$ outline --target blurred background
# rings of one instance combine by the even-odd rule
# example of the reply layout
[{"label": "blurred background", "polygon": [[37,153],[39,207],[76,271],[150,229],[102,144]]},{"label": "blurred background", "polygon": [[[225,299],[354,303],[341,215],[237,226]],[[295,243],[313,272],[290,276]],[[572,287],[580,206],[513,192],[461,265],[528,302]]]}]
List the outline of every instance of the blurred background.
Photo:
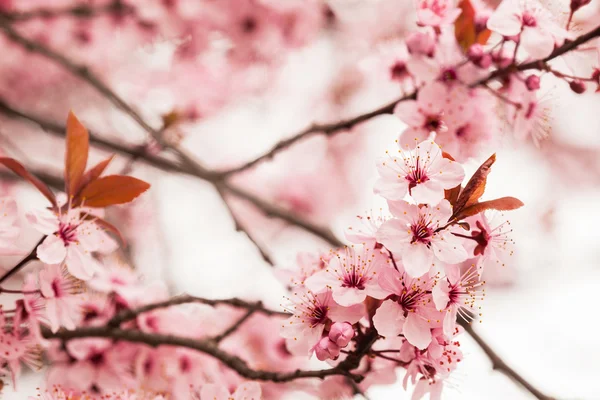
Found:
[{"label": "blurred background", "polygon": [[[130,263],[149,280],[165,280],[173,294],[186,293],[208,297],[260,299],[277,310],[285,289],[273,271],[296,264],[298,253],[328,251],[329,244],[281,219],[266,216],[246,199],[220,193],[212,182],[192,176],[161,170],[144,161],[146,155],[176,159],[169,147],[181,148],[208,169],[218,171],[239,166],[269,151],[278,141],[293,136],[315,122],[327,123],[358,115],[385,104],[411,90],[392,73],[394,64],[404,56],[401,38],[416,27],[411,0],[210,0],[78,1],[56,0],[0,0],[0,152],[17,158],[49,180],[61,176],[64,118],[71,108],[98,139],[123,146],[109,170],[126,171],[151,183],[153,189],[131,205],[112,209],[107,218],[121,228],[131,245],[118,257]],[[504,127],[495,127],[495,142],[466,163],[467,176],[494,151],[499,156],[487,183],[487,198],[509,195],[522,199],[526,206],[509,214],[516,246],[515,264],[486,272],[487,292],[482,321],[474,328],[513,368],[547,394],[563,399],[600,399],[600,347],[595,345],[600,285],[600,211],[600,97],[592,91],[577,96],[563,82],[541,82],[547,93],[549,139],[537,147],[528,142],[515,142]],[[383,115],[333,135],[316,134],[294,143],[273,157],[228,178],[244,190],[314,224],[331,229],[339,239],[356,216],[385,205],[371,193],[376,174],[375,159],[391,148],[405,126],[391,115]],[[461,340],[465,357],[444,399],[528,399],[532,396],[491,367],[491,362],[467,334]],[[91,71],[157,131],[159,139],[151,137],[135,120],[90,82]],[[23,210],[45,203],[32,189],[3,175],[2,194],[18,196]],[[26,374],[17,394],[10,388],[2,393],[5,399],[23,399],[41,385],[43,374]],[[371,388],[368,393],[370,399],[411,398],[398,384]],[[600,4],[594,0],[579,18],[600,22]],[[94,163],[115,150],[98,143],[91,157]],[[555,13],[564,13],[569,1],[546,2]],[[22,238],[24,243],[35,244],[36,236],[31,231]],[[262,248],[275,267],[264,260],[253,241]],[[9,268],[15,261],[6,257],[0,265]],[[236,230],[236,220],[250,235]]]}]

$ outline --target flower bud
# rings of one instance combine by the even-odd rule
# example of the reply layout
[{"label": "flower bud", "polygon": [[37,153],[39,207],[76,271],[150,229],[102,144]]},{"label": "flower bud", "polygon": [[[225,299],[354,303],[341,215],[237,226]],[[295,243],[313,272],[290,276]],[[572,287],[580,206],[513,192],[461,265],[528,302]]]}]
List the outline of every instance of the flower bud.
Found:
[{"label": "flower bud", "polygon": [[426,32],[415,32],[409,35],[406,40],[406,43],[409,53],[413,55],[423,55],[429,57],[433,57],[435,50],[435,40],[430,31]]},{"label": "flower bud", "polygon": [[581,94],[585,92],[586,88],[585,83],[580,80],[574,80],[570,82],[569,85],[572,91],[578,94]]},{"label": "flower bud", "polygon": [[346,347],[350,341],[354,336],[354,330],[351,324],[347,322],[335,322],[331,327],[329,334],[329,340],[331,341],[341,348]]},{"label": "flower bud", "polygon": [[340,348],[326,336],[321,338],[319,342],[315,345],[314,349],[316,356],[320,361],[324,361],[328,359],[334,359],[338,357],[340,352]]},{"label": "flower bud", "polygon": [[526,78],[525,84],[526,82],[526,86],[529,91],[534,91],[539,89],[540,87],[540,78],[536,75],[531,75]]}]

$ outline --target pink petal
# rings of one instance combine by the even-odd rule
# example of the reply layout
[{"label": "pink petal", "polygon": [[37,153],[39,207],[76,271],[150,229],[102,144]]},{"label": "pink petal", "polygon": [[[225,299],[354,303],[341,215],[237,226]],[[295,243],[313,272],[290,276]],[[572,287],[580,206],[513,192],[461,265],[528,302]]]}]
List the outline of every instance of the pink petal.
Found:
[{"label": "pink petal", "polygon": [[399,145],[402,149],[407,150],[411,150],[416,148],[417,144],[421,142],[429,137],[429,132],[422,128],[417,128],[409,127],[402,132],[399,138]]},{"label": "pink petal", "polygon": [[97,262],[89,255],[85,255],[81,249],[77,246],[69,246],[66,259],[66,264],[69,271],[73,276],[81,280],[88,280],[93,277],[94,273],[100,268]]},{"label": "pink petal", "polygon": [[58,264],[62,262],[65,258],[67,254],[67,250],[62,239],[57,236],[50,234],[37,248],[37,257],[45,263],[50,264]]},{"label": "pink petal", "polygon": [[381,178],[376,181],[374,187],[374,193],[379,195],[388,200],[401,200],[405,197],[408,192],[408,181],[402,181],[397,175],[392,178]]},{"label": "pink petal", "polygon": [[401,306],[392,301],[385,301],[377,310],[373,318],[373,323],[379,334],[388,338],[392,338],[398,336],[402,331],[405,323],[404,312]]},{"label": "pink petal", "polygon": [[352,324],[358,322],[365,314],[365,309],[363,304],[356,304],[349,307],[343,307],[334,303],[330,305],[329,316],[333,322],[348,322]]},{"label": "pink petal", "polygon": [[29,223],[32,224],[35,229],[44,234],[49,235],[57,231],[59,226],[59,221],[57,216],[51,211],[46,209],[42,209],[27,213],[26,217]]},{"label": "pink petal", "polygon": [[204,399],[217,400],[227,400],[229,397],[229,392],[222,386],[214,384],[203,384],[200,394],[200,398]]},{"label": "pink petal", "polygon": [[419,104],[414,100],[409,100],[407,101],[399,102],[394,109],[394,115],[398,117],[404,123],[411,127],[421,127],[425,122],[425,118],[423,114],[419,111]]},{"label": "pink petal", "polygon": [[457,311],[456,307],[453,307],[452,309],[448,311],[444,317],[443,326],[443,330],[445,335],[449,337],[452,337],[455,333],[456,322],[457,316]]},{"label": "pink petal", "polygon": [[388,268],[383,268],[379,274],[378,283],[381,287],[383,289],[391,294],[395,294],[400,295],[404,288],[401,282],[402,275],[395,269],[390,267]]},{"label": "pink petal", "polygon": [[393,252],[401,253],[409,244],[412,235],[407,231],[409,230],[405,223],[397,219],[392,219],[383,223],[377,232],[376,237],[378,242],[383,244],[387,248]]},{"label": "pink petal", "polygon": [[47,318],[50,323],[50,327],[53,333],[57,332],[60,326],[57,307],[56,302],[56,300],[50,300],[46,302],[46,314]]},{"label": "pink petal", "polygon": [[456,264],[467,259],[468,255],[462,244],[462,240],[447,231],[438,232],[436,239],[432,240],[431,244],[431,248],[435,257],[444,262],[452,264]]},{"label": "pink petal", "polygon": [[439,203],[444,197],[444,189],[441,183],[435,180],[430,180],[423,183],[418,184],[411,189],[411,197],[419,204],[427,204],[434,205]]},{"label": "pink petal", "polygon": [[424,319],[415,313],[409,313],[404,324],[403,331],[405,338],[414,346],[421,350],[425,349],[430,344],[432,337],[429,325]]},{"label": "pink petal", "polygon": [[420,277],[427,273],[433,264],[433,252],[423,243],[415,243],[405,247],[406,248],[402,254],[402,260],[405,270],[409,276],[416,278]]},{"label": "pink petal", "polygon": [[361,303],[365,300],[367,294],[365,290],[360,290],[356,288],[338,287],[333,290],[333,298],[339,305],[344,306],[350,306]]},{"label": "pink petal", "polygon": [[517,10],[517,5],[513,3],[509,4],[511,2],[506,1],[501,3],[495,11],[490,17],[487,22],[487,26],[490,30],[498,33],[504,36],[511,36],[518,35],[520,32],[522,27],[522,23],[520,19],[520,10]]},{"label": "pink petal", "polygon": [[[233,400],[260,400],[262,393],[260,384],[256,382],[246,382],[238,387],[233,396]],[[211,399],[210,397],[207,399]]]},{"label": "pink petal", "polygon": [[320,271],[306,279],[304,283],[307,288],[313,291],[317,292],[327,287],[339,286],[339,282],[335,276],[331,272],[323,270],[325,271]]},{"label": "pink petal", "polygon": [[521,35],[521,47],[532,57],[536,59],[540,59],[549,55],[554,49],[555,40],[549,32],[545,32],[538,28],[525,28]]},{"label": "pink petal", "polygon": [[432,291],[432,295],[434,303],[436,307],[439,311],[446,309],[447,305],[450,300],[449,295],[449,283],[445,280],[440,280],[438,284],[433,287]]}]

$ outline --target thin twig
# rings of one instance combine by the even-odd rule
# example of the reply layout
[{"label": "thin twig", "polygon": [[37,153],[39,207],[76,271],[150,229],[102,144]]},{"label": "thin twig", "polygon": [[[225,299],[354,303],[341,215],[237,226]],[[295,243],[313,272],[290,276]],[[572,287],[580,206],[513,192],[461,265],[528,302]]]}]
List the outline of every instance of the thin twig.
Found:
[{"label": "thin twig", "polygon": [[7,280],[25,266],[31,261],[37,259],[37,247],[45,240],[46,236],[43,236],[37,243],[30,252],[30,253],[17,264],[5,273],[0,279],[0,285]]},{"label": "thin twig", "polygon": [[[418,89],[411,93],[399,98],[389,103],[371,111],[361,115],[329,124],[314,124],[284,140],[279,142],[267,152],[254,159],[234,168],[222,171],[222,176],[229,176],[246,170],[265,160],[272,159],[276,154],[298,142],[316,134],[322,134],[328,136],[332,136],[342,131],[346,131],[358,124],[380,115],[391,114],[398,103],[416,98]],[[488,83],[493,80],[504,77],[513,72],[540,68],[540,66],[553,59],[558,57],[599,36],[600,36],[600,26],[593,30],[571,41],[567,41],[561,46],[557,48],[546,58],[517,65],[511,65],[505,68],[495,70],[486,77],[469,85],[472,87],[480,86]]]},{"label": "thin twig", "polygon": [[234,322],[225,330],[220,334],[212,338],[217,344],[227,337],[232,334],[246,321],[258,310],[255,309],[248,309],[239,319]]},{"label": "thin twig", "polygon": [[460,318],[459,322],[466,332],[471,336],[492,362],[492,368],[502,373],[519,384],[539,400],[554,400],[554,398],[544,394],[503,361],[500,357],[473,328],[469,323],[461,319]]},{"label": "thin twig", "polygon": [[107,324],[111,327],[118,327],[123,323],[134,319],[141,314],[155,310],[188,303],[199,303],[212,306],[223,305],[227,305],[248,310],[253,310],[271,316],[290,316],[286,313],[265,309],[261,302],[250,302],[236,298],[222,299],[209,299],[188,295],[180,295],[162,302],[145,305],[135,309],[122,311],[114,316]]},{"label": "thin twig", "polygon": [[136,9],[120,0],[115,0],[110,3],[101,5],[78,4],[74,6],[70,6],[58,8],[38,8],[26,11],[0,12],[0,15],[14,22],[22,22],[40,18],[45,19],[60,17],[71,17],[83,19],[87,19],[106,14],[113,14],[116,16],[122,16],[133,13]]}]

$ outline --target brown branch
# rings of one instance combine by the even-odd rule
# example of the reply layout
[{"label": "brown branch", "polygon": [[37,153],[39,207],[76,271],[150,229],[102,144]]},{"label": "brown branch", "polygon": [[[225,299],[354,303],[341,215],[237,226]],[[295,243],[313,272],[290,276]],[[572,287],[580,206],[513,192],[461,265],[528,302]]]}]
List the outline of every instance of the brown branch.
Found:
[{"label": "brown branch", "polygon": [[329,369],[319,370],[298,370],[291,372],[277,372],[251,369],[244,360],[219,348],[213,340],[202,340],[159,334],[150,334],[135,330],[111,329],[107,327],[83,327],[72,331],[63,330],[53,333],[47,329],[43,329],[43,334],[46,339],[59,339],[65,341],[74,339],[95,337],[100,338],[105,338],[143,344],[153,347],[165,345],[186,347],[214,357],[243,377],[252,380],[279,382],[286,382],[303,378],[318,378],[323,379],[328,376],[339,375],[347,376],[357,382],[363,381],[364,377],[353,373],[347,368],[350,364],[341,363],[337,366]]},{"label": "brown branch", "polygon": [[132,310],[124,310],[117,314],[108,322],[108,326],[113,327],[118,327],[123,323],[134,319],[141,314],[155,310],[188,303],[199,303],[212,306],[225,305],[248,310],[252,310],[258,312],[271,316],[289,316],[290,314],[271,310],[264,308],[262,302],[250,302],[236,298],[222,299],[209,299],[188,295],[180,295],[162,302],[148,304]]},{"label": "brown branch", "polygon": [[469,323],[461,319],[459,322],[466,332],[471,336],[492,362],[492,368],[502,373],[520,385],[529,392],[536,398],[540,400],[554,400],[554,398],[546,395],[536,388],[518,373],[504,362],[500,357],[485,341],[473,328]]},{"label": "brown branch", "polygon": [[45,240],[47,236],[43,236],[36,244],[32,249],[28,255],[24,257],[21,261],[5,273],[0,279],[0,284],[4,282],[17,272],[24,267],[31,261],[37,259],[37,247]]},{"label": "brown branch", "polygon": [[[329,124],[314,124],[290,137],[279,142],[267,152],[246,163],[234,168],[222,171],[221,175],[225,177],[244,171],[253,167],[260,162],[271,159],[278,153],[288,148],[297,142],[317,134],[323,134],[327,136],[332,136],[342,131],[348,130],[361,123],[374,117],[386,114],[391,114],[398,103],[404,101],[417,98],[418,88],[413,93],[406,95],[376,109],[361,115]],[[525,63],[518,65],[511,65],[505,68],[499,69],[492,72],[486,77],[469,85],[473,87],[484,85],[495,79],[502,78],[514,72],[535,69],[544,69],[544,64],[558,57],[597,37],[600,37],[600,25],[598,27],[589,32],[578,37],[572,41],[567,41],[561,46],[557,48],[546,58]]]},{"label": "brown branch", "polygon": [[217,343],[221,342],[224,339],[235,332],[238,328],[254,314],[258,310],[254,309],[248,309],[239,319],[232,323],[230,327],[229,327],[220,334],[212,338],[213,341]]},{"label": "brown branch", "polygon": [[133,7],[125,3],[121,0],[115,0],[110,3],[102,5],[97,5],[79,4],[72,6],[57,8],[38,8],[26,11],[0,12],[1,15],[13,22],[18,22],[41,18],[46,19],[60,17],[71,17],[83,19],[87,19],[106,14],[113,14],[116,16],[124,16],[128,14],[132,14],[135,10]]}]

